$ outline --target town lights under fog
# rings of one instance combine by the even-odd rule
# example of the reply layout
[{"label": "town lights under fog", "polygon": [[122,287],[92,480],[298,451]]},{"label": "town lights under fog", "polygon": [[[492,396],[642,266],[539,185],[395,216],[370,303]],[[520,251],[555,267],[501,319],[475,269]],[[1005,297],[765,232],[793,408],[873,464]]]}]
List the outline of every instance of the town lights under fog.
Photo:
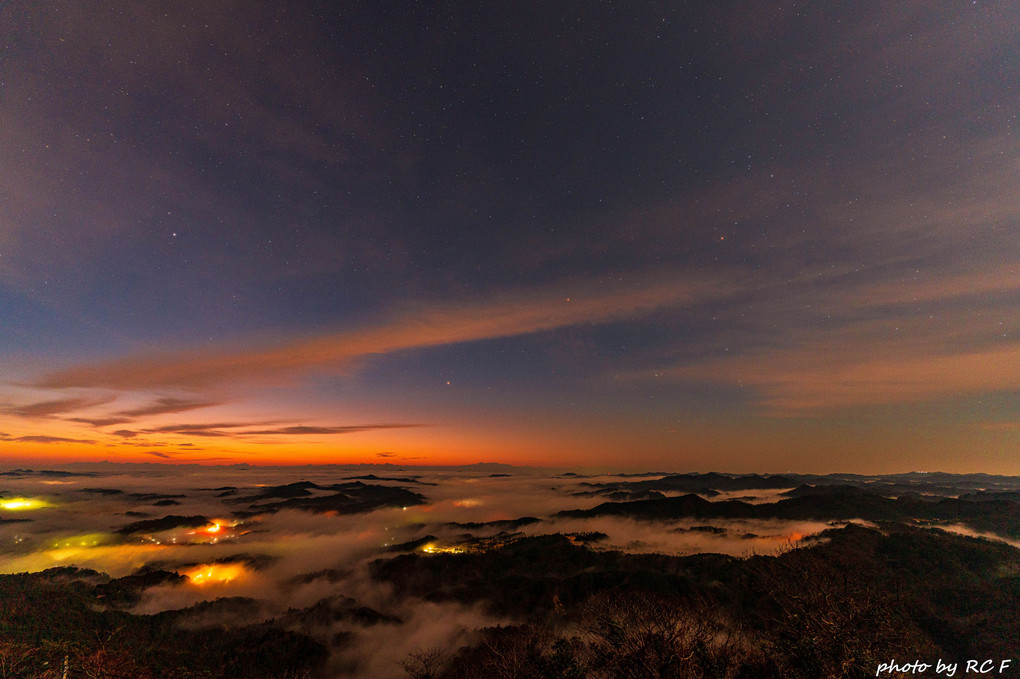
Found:
[{"label": "town lights under fog", "polygon": [[235,537],[230,530],[240,523],[236,521],[218,520],[214,520],[209,524],[200,528],[188,532],[187,534],[192,536],[209,538],[207,542],[216,543],[223,539]]},{"label": "town lights under fog", "polygon": [[46,501],[36,498],[31,498],[17,497],[0,501],[0,509],[11,511],[21,511],[38,509],[50,506]]},{"label": "town lights under fog", "polygon": [[245,568],[240,564],[205,564],[183,572],[194,585],[226,584],[246,576]]},{"label": "town lights under fog", "polygon": [[458,547],[445,547],[439,546],[434,543],[428,543],[421,548],[424,553],[431,554],[464,553],[465,549]]}]

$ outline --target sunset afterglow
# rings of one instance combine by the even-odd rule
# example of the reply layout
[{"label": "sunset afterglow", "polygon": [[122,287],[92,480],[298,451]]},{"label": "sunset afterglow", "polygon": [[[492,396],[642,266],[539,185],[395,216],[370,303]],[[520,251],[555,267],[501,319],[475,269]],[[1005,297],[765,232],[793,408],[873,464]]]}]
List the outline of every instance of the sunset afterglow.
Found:
[{"label": "sunset afterglow", "polygon": [[1015,474],[1020,446],[1020,218],[1014,89],[1016,9],[1008,4],[817,6],[739,4],[724,12],[710,6],[590,5],[388,10],[370,4],[314,9],[191,3],[173,7],[32,7],[0,7],[0,31],[10,36],[0,75],[16,96],[0,102],[4,187],[0,218],[0,455],[14,466],[99,462],[283,465],[328,464],[460,465],[484,462],[598,469],[897,472],[930,469]]},{"label": "sunset afterglow", "polygon": [[771,677],[968,676],[1015,672],[1020,587],[1020,2],[848,2],[755,1],[267,2],[3,0],[0,4],[0,609],[0,676],[168,679],[492,679],[496,677]]}]

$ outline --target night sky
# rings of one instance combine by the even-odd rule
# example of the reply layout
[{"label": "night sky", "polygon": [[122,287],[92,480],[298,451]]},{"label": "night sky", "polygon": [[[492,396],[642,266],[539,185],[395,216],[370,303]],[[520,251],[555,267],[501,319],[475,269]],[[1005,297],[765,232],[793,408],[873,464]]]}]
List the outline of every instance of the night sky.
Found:
[{"label": "night sky", "polygon": [[19,463],[74,461],[457,464],[478,462],[689,471],[887,472],[929,470],[1020,473],[1020,6],[1013,2],[933,3],[266,2],[96,3],[13,0],[0,6],[0,458]]}]

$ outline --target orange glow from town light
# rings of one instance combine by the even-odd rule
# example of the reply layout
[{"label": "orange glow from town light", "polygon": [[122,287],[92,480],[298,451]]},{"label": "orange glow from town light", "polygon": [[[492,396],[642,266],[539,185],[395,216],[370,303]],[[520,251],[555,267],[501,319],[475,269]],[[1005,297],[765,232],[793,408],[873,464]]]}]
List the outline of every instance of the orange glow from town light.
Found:
[{"label": "orange glow from town light", "polygon": [[205,564],[183,572],[193,584],[200,586],[214,584],[226,584],[242,578],[246,575],[246,569],[240,564]]},{"label": "orange glow from town light", "polygon": [[451,553],[455,554],[460,553],[464,553],[466,549],[459,547],[446,547],[440,546],[435,543],[428,543],[421,548],[424,553],[431,554],[447,554]]},{"label": "orange glow from town light", "polygon": [[219,539],[229,537],[228,533],[229,529],[233,528],[239,522],[217,519],[207,525],[188,532],[188,535],[207,536],[211,538],[211,542],[218,542]]}]

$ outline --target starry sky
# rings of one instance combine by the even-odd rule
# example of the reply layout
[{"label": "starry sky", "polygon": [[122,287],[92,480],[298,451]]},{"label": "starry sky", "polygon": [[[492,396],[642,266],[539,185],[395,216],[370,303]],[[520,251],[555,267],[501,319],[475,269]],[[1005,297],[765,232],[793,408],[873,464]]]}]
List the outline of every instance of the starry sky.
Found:
[{"label": "starry sky", "polygon": [[276,464],[332,463],[463,464],[478,462],[681,471],[783,472],[1020,471],[1020,81],[1020,8],[1015,3],[575,2],[218,2],[142,3],[9,0],[0,7],[0,452],[9,462],[126,461]]}]

